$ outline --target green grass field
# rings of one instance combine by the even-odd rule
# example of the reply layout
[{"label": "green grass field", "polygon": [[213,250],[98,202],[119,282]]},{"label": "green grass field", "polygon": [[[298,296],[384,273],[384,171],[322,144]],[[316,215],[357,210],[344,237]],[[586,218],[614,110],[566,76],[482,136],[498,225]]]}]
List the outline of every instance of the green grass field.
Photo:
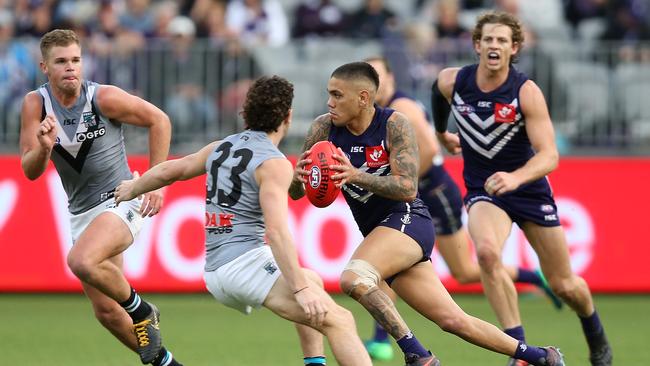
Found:
[{"label": "green grass field", "polygon": [[[206,294],[181,295],[162,295],[144,294],[145,298],[156,303],[161,310],[161,324],[164,342],[185,366],[276,365],[302,365],[301,355],[293,326],[266,310],[260,310],[247,317],[219,304]],[[140,365],[137,356],[128,351],[95,321],[86,298],[80,295],[41,294],[37,295],[1,294],[0,299],[0,365],[24,366],[39,365],[57,366],[84,365]],[[596,301],[614,350],[616,365],[650,365],[650,315],[650,296],[597,296]],[[570,310],[555,311],[544,298],[525,294],[521,301],[522,313],[530,344],[559,345],[565,354],[568,366],[588,365],[586,347],[577,318]],[[476,347],[442,331],[400,302],[399,308],[407,322],[421,341],[439,356],[445,366],[462,365],[501,366],[505,364],[505,357]],[[495,319],[484,297],[479,295],[454,296],[458,303],[469,313],[494,323]],[[335,300],[354,313],[362,338],[371,335],[371,319],[359,305],[346,297],[337,296]],[[392,361],[375,363],[384,366],[404,365],[400,356]],[[329,365],[336,365],[332,355],[328,353]],[[396,355],[401,354],[395,345]]]}]

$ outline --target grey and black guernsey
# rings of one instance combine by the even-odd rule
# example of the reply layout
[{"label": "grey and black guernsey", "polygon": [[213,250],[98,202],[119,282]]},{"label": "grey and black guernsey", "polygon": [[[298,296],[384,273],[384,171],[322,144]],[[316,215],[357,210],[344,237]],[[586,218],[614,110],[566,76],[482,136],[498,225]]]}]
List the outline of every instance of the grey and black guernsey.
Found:
[{"label": "grey and black guernsey", "polygon": [[206,222],[205,226],[206,242],[206,258],[205,271],[213,271],[243,254],[264,244],[265,229],[263,215],[259,200],[259,187],[255,178],[255,170],[265,161],[271,159],[286,159],[265,133],[260,131],[245,131],[225,138],[210,155],[206,162]]},{"label": "grey and black guernsey", "polygon": [[[534,153],[525,128],[525,119],[522,113],[519,98],[519,93],[522,86],[529,78],[511,66],[506,81],[492,92],[484,93],[478,87],[476,81],[477,64],[461,68],[457,75],[453,92],[451,107],[459,131],[464,164],[463,175],[468,192],[482,190],[486,179],[497,171],[511,172],[521,167],[533,157]],[[506,195],[524,190],[532,194],[539,193],[551,195],[549,184],[545,177],[521,186],[517,190]]]},{"label": "grey and black guernsey", "polygon": [[57,136],[51,158],[60,177],[68,199],[69,210],[71,214],[78,214],[96,206],[112,196],[112,192],[121,181],[132,177],[127,161],[121,123],[104,117],[95,100],[96,91],[102,86],[83,79],[80,96],[72,107],[64,108],[53,96],[49,83],[42,85],[38,90],[43,99],[42,119],[47,115],[55,115],[57,122]]},{"label": "grey and black guernsey", "polygon": [[[340,148],[348,157],[353,166],[364,172],[378,176],[387,176],[391,174],[389,158],[390,151],[386,143],[387,135],[387,122],[394,110],[375,105],[375,113],[369,126],[363,133],[357,136],[352,134],[346,127],[338,127],[331,125],[328,139],[336,146]],[[363,236],[367,235],[384,220],[394,212],[405,212],[411,215],[419,215],[431,221],[431,219],[426,206],[419,197],[412,202],[405,202],[394,200],[377,195],[365,189],[353,184],[345,184],[342,190],[345,198]]]}]

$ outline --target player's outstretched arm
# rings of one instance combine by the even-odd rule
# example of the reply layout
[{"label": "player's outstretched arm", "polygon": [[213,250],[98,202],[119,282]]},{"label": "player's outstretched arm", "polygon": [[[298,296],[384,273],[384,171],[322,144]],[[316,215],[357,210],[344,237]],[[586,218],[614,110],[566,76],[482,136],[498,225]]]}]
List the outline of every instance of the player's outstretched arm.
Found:
[{"label": "player's outstretched arm", "polygon": [[416,138],[411,125],[404,115],[398,112],[393,112],[387,123],[387,134],[388,148],[390,152],[389,159],[391,174],[386,176],[376,176],[355,168],[339,148],[339,153],[332,156],[341,164],[331,166],[337,173],[331,177],[340,186],[344,184],[355,184],[381,196],[396,200],[410,202],[416,198],[418,181],[419,156]]},{"label": "player's outstretched arm", "polygon": [[255,176],[260,188],[259,195],[260,204],[263,213],[268,243],[281,270],[296,299],[303,309],[310,320],[314,325],[321,325],[328,310],[327,304],[325,302],[314,288],[310,288],[310,284],[298,262],[298,257],[288,225],[288,211],[287,192],[292,179],[291,174],[292,169],[290,161],[284,159],[272,159],[264,161],[256,170]]},{"label": "player's outstretched arm", "polygon": [[309,173],[304,169],[305,165],[311,163],[311,159],[307,159],[310,153],[310,149],[316,142],[320,141],[327,140],[331,125],[329,115],[325,114],[316,118],[310,127],[304,142],[301,155],[297,161],[290,187],[289,188],[289,194],[292,199],[295,200],[302,198],[305,194],[304,185],[306,182],[306,177]]},{"label": "player's outstretched arm", "polygon": [[20,148],[21,152],[21,166],[26,177],[31,180],[34,180],[41,176],[46,169],[57,137],[57,130],[55,117],[51,116],[47,116],[41,121],[42,105],[42,98],[38,92],[32,91],[24,97],[21,114]]},{"label": "player's outstretched arm", "polygon": [[205,173],[205,165],[209,156],[216,148],[220,142],[216,141],[204,147],[197,152],[186,156],[182,158],[163,162],[148,170],[145,174],[140,177],[134,173],[134,178],[130,180],[123,180],[115,190],[115,197],[116,203],[133,199],[138,196],[148,192],[156,190],[179,180],[187,180]]}]

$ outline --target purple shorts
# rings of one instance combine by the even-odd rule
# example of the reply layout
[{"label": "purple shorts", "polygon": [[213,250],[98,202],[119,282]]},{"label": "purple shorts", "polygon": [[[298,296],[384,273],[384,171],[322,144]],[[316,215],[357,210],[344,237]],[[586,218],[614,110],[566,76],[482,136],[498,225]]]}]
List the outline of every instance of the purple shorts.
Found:
[{"label": "purple shorts", "polygon": [[461,219],[462,215],[463,201],[460,189],[442,166],[434,166],[425,173],[420,179],[419,190],[420,197],[428,207],[429,211],[434,223],[435,229],[437,235],[450,235],[455,233],[462,228],[463,224]]},{"label": "purple shorts", "polygon": [[396,210],[391,213],[377,225],[382,226],[389,227],[404,233],[416,241],[423,251],[423,256],[421,261],[425,261],[429,260],[432,252],[435,240],[435,234],[432,220],[424,204],[418,205],[406,205],[408,209],[400,210]]},{"label": "purple shorts", "polygon": [[490,202],[495,205],[504,210],[515,223],[521,228],[524,222],[529,221],[541,226],[550,227],[561,226],[555,202],[552,194],[543,194],[539,192],[528,192],[524,189],[500,196],[490,196],[483,190],[475,190],[468,192],[465,198],[465,202],[468,212],[474,203],[481,201],[485,201]]}]

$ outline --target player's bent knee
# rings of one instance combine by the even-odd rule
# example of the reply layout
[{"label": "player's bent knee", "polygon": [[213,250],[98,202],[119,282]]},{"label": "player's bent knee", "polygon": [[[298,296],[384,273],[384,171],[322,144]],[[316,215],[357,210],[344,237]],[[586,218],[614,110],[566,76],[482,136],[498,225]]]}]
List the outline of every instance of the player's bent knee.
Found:
[{"label": "player's bent knee", "polygon": [[486,246],[478,247],[478,248],[476,253],[479,265],[484,271],[489,272],[493,271],[501,265],[501,259],[500,254],[491,248]]},{"label": "player's bent knee", "polygon": [[468,328],[469,316],[462,314],[458,314],[448,315],[441,317],[437,324],[443,331],[458,335],[462,335],[465,334]]},{"label": "player's bent knee", "polygon": [[454,279],[460,284],[470,284],[475,283],[480,281],[480,276],[478,272],[474,275],[473,275],[469,272],[464,270],[458,271],[451,270],[451,274]]},{"label": "player's bent knee", "polygon": [[363,260],[353,259],[346,266],[342,274],[340,281],[340,285],[343,291],[350,296],[357,299],[367,293],[368,291],[377,286],[381,279],[379,272],[369,263]]},{"label": "player's bent knee", "polygon": [[573,277],[562,279],[557,279],[549,280],[549,284],[553,292],[559,297],[563,299],[569,299],[575,296],[580,292],[582,280],[578,277],[572,276]]},{"label": "player's bent knee", "polygon": [[341,327],[346,327],[354,323],[353,314],[347,309],[337,305],[331,309],[327,316],[330,324]]},{"label": "player's bent knee", "polygon": [[559,285],[551,286],[552,291],[559,297],[563,299],[570,298],[572,294],[572,290],[573,286],[569,286],[562,284],[563,285]]},{"label": "player's bent knee", "polygon": [[67,261],[68,266],[75,276],[81,279],[86,279],[90,277],[92,273],[93,265],[90,261],[81,256],[75,255],[72,251],[68,254]]}]

